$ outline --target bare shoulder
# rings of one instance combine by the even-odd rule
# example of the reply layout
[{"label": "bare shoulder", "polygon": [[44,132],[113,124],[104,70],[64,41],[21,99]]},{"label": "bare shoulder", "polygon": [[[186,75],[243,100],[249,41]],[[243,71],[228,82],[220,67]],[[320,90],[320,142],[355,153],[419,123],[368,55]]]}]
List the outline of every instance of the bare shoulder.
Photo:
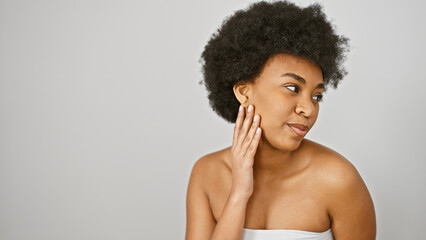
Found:
[{"label": "bare shoulder", "polygon": [[330,148],[308,139],[304,139],[304,147],[306,147],[309,156],[312,160],[313,166],[315,171],[322,180],[327,182],[329,186],[342,186],[342,184],[363,184],[361,177],[358,171],[354,165],[346,158],[342,155],[336,151]]},{"label": "bare shoulder", "polygon": [[186,239],[210,239],[216,224],[215,217],[211,207],[210,193],[216,179],[220,179],[220,174],[222,174],[226,168],[225,159],[226,155],[224,149],[216,152],[205,155],[196,161],[192,169],[191,176],[188,185],[186,206],[187,216]]},{"label": "bare shoulder", "polygon": [[226,148],[221,150],[207,154],[198,159],[194,164],[191,175],[191,179],[194,181],[201,181],[205,187],[203,188],[207,187],[210,183],[215,181],[225,174],[230,170],[227,158],[228,154],[230,148]]},{"label": "bare shoulder", "polygon": [[310,156],[314,156],[314,160],[312,164],[316,179],[321,185],[321,190],[326,198],[325,203],[332,225],[333,233],[336,239],[375,239],[376,231],[375,212],[373,202],[367,187],[359,173],[353,164],[347,159],[335,151],[329,148],[309,140],[304,143]]},{"label": "bare shoulder", "polygon": [[193,171],[199,172],[202,173],[206,173],[223,168],[229,167],[228,166],[227,156],[230,148],[225,148],[205,155],[198,159],[195,163],[193,167]]},{"label": "bare shoulder", "polygon": [[364,195],[370,197],[368,190],[359,172],[352,163],[352,162],[336,151],[330,148],[310,140],[305,139],[304,141],[308,154],[312,160],[311,174],[315,176],[315,180],[322,185],[321,191],[326,194],[329,206],[335,206],[337,200],[354,194],[359,195]]}]

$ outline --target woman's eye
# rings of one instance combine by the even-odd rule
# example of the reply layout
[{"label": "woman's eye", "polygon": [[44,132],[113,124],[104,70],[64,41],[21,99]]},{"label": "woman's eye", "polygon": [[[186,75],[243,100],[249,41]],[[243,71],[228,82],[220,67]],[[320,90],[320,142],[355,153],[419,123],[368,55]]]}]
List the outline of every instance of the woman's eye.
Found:
[{"label": "woman's eye", "polygon": [[321,102],[323,98],[323,95],[321,94],[319,95],[314,96],[314,97],[317,102]]},{"label": "woman's eye", "polygon": [[298,86],[294,85],[290,85],[285,87],[287,88],[291,91],[296,92],[296,93],[300,91],[299,90]]}]

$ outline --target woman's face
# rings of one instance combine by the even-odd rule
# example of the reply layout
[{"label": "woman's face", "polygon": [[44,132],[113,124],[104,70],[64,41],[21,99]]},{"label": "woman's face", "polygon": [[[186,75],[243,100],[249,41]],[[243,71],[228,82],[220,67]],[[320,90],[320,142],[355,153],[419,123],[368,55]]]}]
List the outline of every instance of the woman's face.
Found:
[{"label": "woman's face", "polygon": [[319,105],[324,89],[322,72],[319,66],[308,60],[285,54],[277,54],[270,58],[266,63],[260,75],[254,83],[250,83],[248,87],[248,104],[255,105],[255,113],[261,116],[261,127],[263,131],[262,141],[268,141],[270,145],[278,149],[285,150],[294,150],[298,148],[303,138],[316,121],[319,111]]}]

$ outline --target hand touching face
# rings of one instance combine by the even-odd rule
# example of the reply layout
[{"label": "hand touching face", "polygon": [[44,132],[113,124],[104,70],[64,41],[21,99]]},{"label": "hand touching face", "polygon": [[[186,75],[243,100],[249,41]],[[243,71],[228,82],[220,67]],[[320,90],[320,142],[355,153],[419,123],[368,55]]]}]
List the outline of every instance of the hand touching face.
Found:
[{"label": "hand touching face", "polygon": [[245,109],[242,105],[240,107],[234,129],[233,142],[231,150],[232,160],[232,181],[231,194],[243,199],[248,200],[252,194],[253,190],[253,170],[254,158],[261,138],[260,117],[254,114],[254,107],[250,104],[245,114]]}]

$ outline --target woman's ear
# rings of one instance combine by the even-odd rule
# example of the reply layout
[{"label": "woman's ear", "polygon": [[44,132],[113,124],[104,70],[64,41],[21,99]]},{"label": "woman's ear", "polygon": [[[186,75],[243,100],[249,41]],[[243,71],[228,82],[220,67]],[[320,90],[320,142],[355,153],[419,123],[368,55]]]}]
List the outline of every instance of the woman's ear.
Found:
[{"label": "woman's ear", "polygon": [[233,90],[235,95],[237,99],[240,103],[242,105],[245,107],[248,107],[250,96],[250,84],[248,83],[242,83],[238,82],[233,86]]}]

